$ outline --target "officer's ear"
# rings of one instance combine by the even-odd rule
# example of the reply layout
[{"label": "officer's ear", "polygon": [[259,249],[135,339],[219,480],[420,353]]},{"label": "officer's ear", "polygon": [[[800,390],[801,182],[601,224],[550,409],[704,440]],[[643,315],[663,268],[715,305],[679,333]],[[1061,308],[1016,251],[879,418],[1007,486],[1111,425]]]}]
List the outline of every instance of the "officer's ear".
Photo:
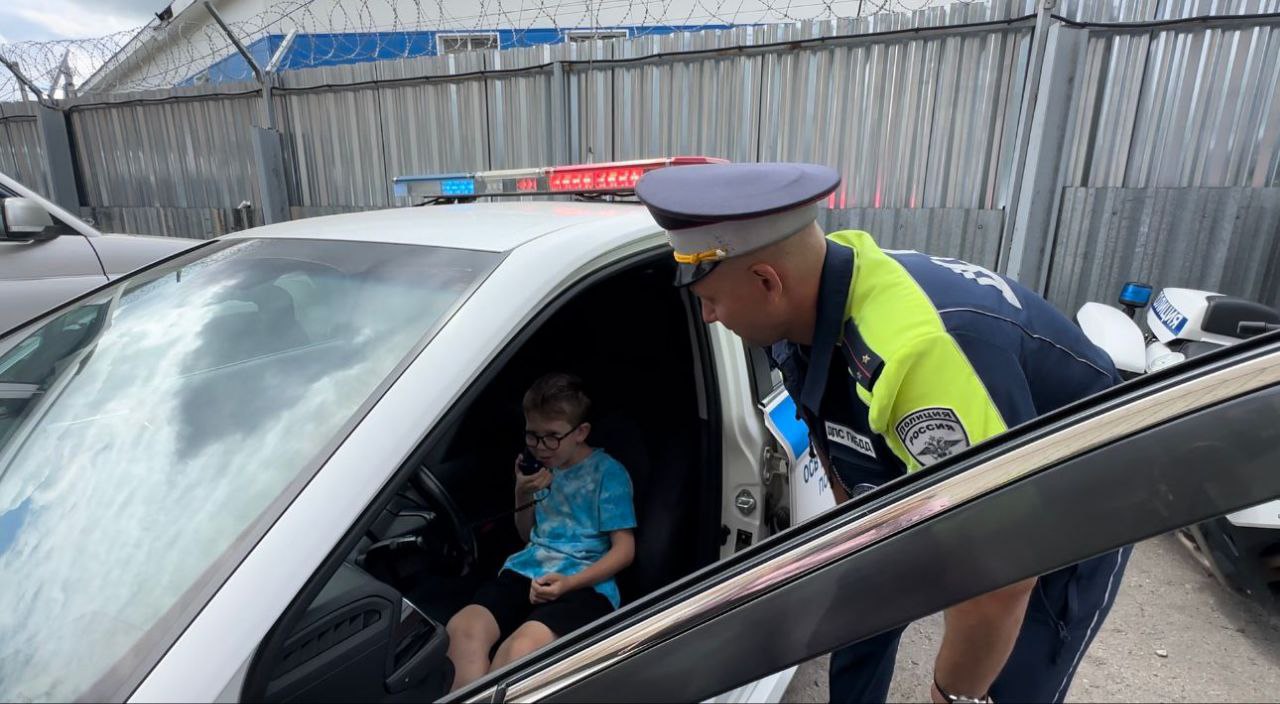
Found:
[{"label": "officer's ear", "polygon": [[749,270],[757,284],[761,286],[766,294],[771,297],[777,297],[781,295],[783,291],[783,283],[781,277],[776,269],[771,265],[767,263],[761,262],[752,265]]}]

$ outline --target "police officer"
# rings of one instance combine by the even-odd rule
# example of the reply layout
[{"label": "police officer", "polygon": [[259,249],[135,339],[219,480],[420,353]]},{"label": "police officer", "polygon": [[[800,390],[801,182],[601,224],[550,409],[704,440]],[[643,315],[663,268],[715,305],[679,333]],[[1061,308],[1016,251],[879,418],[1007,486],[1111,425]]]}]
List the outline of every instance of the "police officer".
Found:
[{"label": "police officer", "polygon": [[[700,300],[704,321],[723,323],[750,344],[766,346],[805,422],[839,501],[954,454],[1014,426],[1120,382],[1111,362],[1070,321],[1035,293],[978,265],[920,253],[881,250],[866,231],[843,231],[824,236],[816,221],[818,203],[839,186],[839,175],[828,167],[798,164],[715,164],[673,167],[650,172],[638,182],[636,194],[668,233],[677,265],[677,286],[689,286]],[[1126,548],[956,604],[945,611],[945,634],[935,663],[932,696],[936,702],[981,701],[1062,702],[1079,662],[1113,604],[1131,548]],[[886,701],[901,628],[835,651],[830,664],[830,699],[839,702]]]}]

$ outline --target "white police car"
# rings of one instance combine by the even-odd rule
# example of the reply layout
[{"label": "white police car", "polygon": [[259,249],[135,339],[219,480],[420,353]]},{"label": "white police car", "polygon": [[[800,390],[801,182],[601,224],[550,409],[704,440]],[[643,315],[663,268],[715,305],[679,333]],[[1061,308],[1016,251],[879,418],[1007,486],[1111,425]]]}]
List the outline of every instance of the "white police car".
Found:
[{"label": "white police car", "polygon": [[[1280,408],[1280,343],[1264,337],[1104,394],[828,511],[832,503],[792,408],[762,355],[719,325],[705,325],[689,292],[670,286],[673,264],[664,236],[643,207],[621,202],[501,201],[387,210],[290,222],[219,238],[98,289],[0,340],[0,700],[177,701],[416,701],[444,696],[450,679],[444,624],[513,549],[511,462],[522,441],[521,392],[541,372],[564,369],[586,376],[598,406],[593,440],[624,462],[634,482],[638,520],[636,561],[620,577],[624,608],[457,694],[474,701],[778,700],[795,663],[989,590],[1164,531],[1280,495],[1274,416]],[[404,190],[450,201],[504,192],[625,194],[643,171],[677,163],[660,161],[403,180]],[[1224,445],[1233,453],[1205,461],[1204,453]]]}]

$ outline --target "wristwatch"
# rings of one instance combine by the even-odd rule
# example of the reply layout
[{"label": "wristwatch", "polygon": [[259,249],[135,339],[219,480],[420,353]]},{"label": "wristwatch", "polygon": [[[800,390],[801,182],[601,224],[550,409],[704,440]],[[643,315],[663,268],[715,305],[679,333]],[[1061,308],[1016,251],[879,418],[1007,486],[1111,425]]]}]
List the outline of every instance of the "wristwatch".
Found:
[{"label": "wristwatch", "polygon": [[934,686],[945,700],[950,704],[993,704],[993,701],[988,693],[980,698],[975,698],[965,695],[959,695],[951,694],[940,686],[935,677]]}]

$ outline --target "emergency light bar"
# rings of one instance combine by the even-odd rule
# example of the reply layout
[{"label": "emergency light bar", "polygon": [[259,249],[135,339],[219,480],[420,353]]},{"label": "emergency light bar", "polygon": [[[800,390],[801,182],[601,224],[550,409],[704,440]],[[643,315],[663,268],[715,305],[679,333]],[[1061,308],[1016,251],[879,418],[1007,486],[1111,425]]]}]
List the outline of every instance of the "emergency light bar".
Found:
[{"label": "emergency light bar", "polygon": [[594,194],[620,194],[633,192],[637,182],[648,171],[671,166],[720,163],[728,163],[723,159],[704,157],[674,157],[657,159],[510,170],[395,177],[394,192],[397,197],[433,200],[455,200],[502,196]]}]

